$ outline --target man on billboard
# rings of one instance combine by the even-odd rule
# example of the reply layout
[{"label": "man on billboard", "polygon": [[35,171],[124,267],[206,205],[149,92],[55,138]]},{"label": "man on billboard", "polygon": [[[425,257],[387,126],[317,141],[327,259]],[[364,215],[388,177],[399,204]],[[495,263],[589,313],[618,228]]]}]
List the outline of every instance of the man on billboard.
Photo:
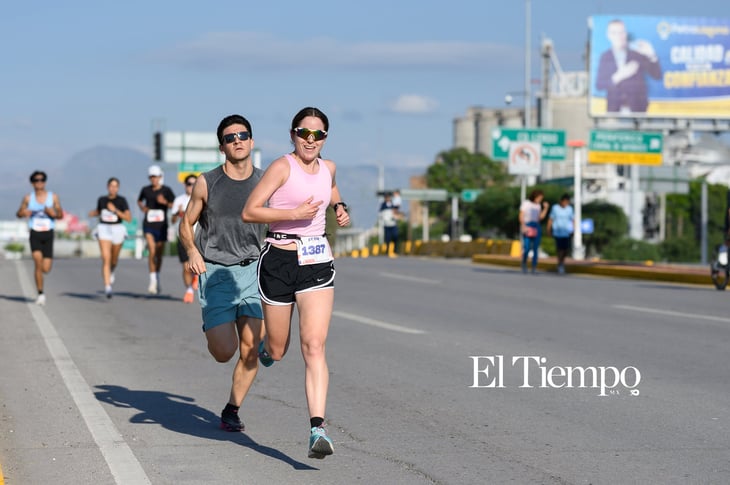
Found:
[{"label": "man on billboard", "polygon": [[646,77],[649,76],[654,79],[660,79],[662,74],[660,63],[653,47],[647,40],[636,40],[629,45],[629,39],[624,22],[618,18],[608,22],[607,35],[612,47],[605,51],[600,58],[596,79],[596,89],[606,91],[607,113],[646,113],[649,102]]}]

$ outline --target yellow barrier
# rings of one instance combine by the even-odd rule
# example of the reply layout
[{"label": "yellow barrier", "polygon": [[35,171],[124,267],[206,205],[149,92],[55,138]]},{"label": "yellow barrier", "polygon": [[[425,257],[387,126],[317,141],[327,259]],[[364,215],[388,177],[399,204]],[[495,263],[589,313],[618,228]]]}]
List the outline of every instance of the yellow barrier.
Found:
[{"label": "yellow barrier", "polygon": [[[469,242],[455,241],[444,242],[440,241],[404,241],[400,255],[431,256],[451,258],[468,258],[478,254],[490,254],[517,257],[521,256],[521,243],[516,240],[499,240],[478,238]],[[365,258],[372,256],[387,256],[393,258],[398,256],[393,243],[389,245],[383,244],[374,244],[371,248],[365,247],[359,250],[354,250],[349,253],[343,253],[342,257]]]}]

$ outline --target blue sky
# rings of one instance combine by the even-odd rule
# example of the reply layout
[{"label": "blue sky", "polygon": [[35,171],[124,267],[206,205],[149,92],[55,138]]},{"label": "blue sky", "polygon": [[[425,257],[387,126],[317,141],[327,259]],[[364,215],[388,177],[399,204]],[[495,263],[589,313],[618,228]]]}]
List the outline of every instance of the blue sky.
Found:
[{"label": "blue sky", "polygon": [[[295,112],[307,105],[317,106],[329,115],[331,124],[325,155],[341,165],[383,164],[387,166],[424,166],[431,164],[438,152],[452,147],[452,120],[474,105],[503,106],[505,93],[524,90],[525,2],[520,0],[380,1],[357,2],[321,0],[316,2],[264,1],[215,2],[151,0],[46,2],[9,0],[0,7],[0,47],[3,56],[0,83],[0,162],[6,167],[50,168],[60,166],[77,152],[96,146],[131,147],[151,153],[152,127],[158,123],[169,131],[214,131],[219,119],[230,113],[241,113],[252,121],[255,141],[266,162],[289,150],[288,127]],[[540,35],[551,37],[564,70],[581,69],[587,34],[587,16],[600,14],[722,17],[728,3],[717,0],[625,0],[532,0],[533,77],[538,79]]]}]

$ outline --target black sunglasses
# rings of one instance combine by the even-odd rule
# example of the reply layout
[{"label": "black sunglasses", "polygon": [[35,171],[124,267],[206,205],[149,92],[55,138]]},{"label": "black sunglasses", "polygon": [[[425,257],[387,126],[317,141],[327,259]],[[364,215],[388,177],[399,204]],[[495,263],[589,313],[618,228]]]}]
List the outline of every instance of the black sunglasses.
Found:
[{"label": "black sunglasses", "polygon": [[245,141],[251,138],[250,133],[245,131],[223,135],[223,139],[226,144],[229,144],[234,142],[237,137],[240,141]]},{"label": "black sunglasses", "polygon": [[34,183],[39,182],[46,182],[46,178],[33,178],[31,181]]}]

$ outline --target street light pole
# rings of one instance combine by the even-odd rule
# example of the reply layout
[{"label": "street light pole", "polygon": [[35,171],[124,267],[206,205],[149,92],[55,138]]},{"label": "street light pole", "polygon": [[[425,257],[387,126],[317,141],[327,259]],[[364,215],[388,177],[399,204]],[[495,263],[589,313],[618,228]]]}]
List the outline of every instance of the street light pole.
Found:
[{"label": "street light pole", "polygon": [[525,82],[524,90],[525,92],[524,117],[525,115],[524,126],[526,128],[530,128],[531,124],[531,31],[531,0],[525,0]]},{"label": "street light pole", "polygon": [[574,162],[574,195],[573,199],[574,213],[573,251],[573,259],[577,260],[581,260],[585,259],[585,248],[583,247],[581,226],[582,216],[582,155],[585,145],[584,140],[569,140],[568,145],[573,148]]},{"label": "street light pole", "polygon": [[[531,0],[525,0],[525,63],[524,108],[524,120],[523,125],[525,129],[530,128],[531,124],[531,31]],[[521,201],[526,200],[527,176],[522,174],[521,179],[521,189],[520,193]]]}]

